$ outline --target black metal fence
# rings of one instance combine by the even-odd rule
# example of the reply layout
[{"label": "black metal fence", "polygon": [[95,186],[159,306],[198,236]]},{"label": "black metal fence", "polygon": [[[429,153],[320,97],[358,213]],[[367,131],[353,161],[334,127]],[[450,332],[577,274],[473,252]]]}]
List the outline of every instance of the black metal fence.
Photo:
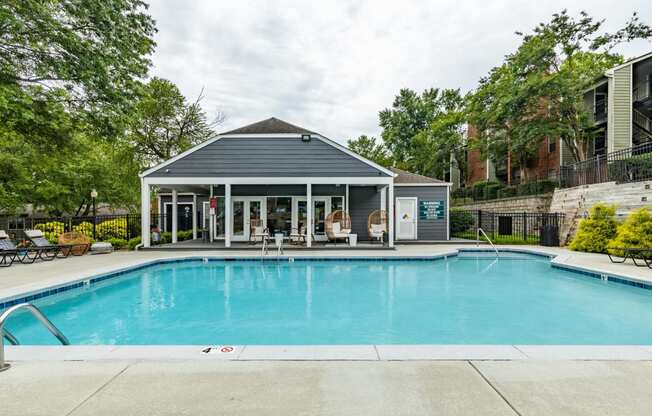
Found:
[{"label": "black metal fence", "polygon": [[613,181],[621,183],[633,182],[652,179],[652,141],[637,146],[601,155],[580,162],[560,167],[559,180],[560,186],[564,188]]},{"label": "black metal fence", "polygon": [[525,181],[514,181],[511,186],[495,181],[485,181],[477,183],[473,186],[466,188],[459,188],[452,192],[451,196],[456,199],[462,199],[462,204],[464,199],[470,199],[474,201],[483,201],[513,197],[539,195],[553,192],[555,188],[559,186],[558,182],[554,179],[550,179],[550,177],[557,177],[550,175],[542,179],[532,179]]},{"label": "black metal fence", "polygon": [[451,237],[472,240],[476,240],[478,227],[482,229],[494,243],[503,244],[538,244],[550,246],[559,246],[559,234],[564,215],[560,213],[498,212],[493,212],[482,210],[451,210],[450,226],[451,230]]},{"label": "black metal fence", "polygon": [[[127,240],[141,235],[141,214],[124,214],[118,215],[76,216],[39,218],[40,217],[0,217],[0,229],[5,230],[14,240],[21,240],[25,238],[25,230],[40,229],[50,241],[55,241],[59,234],[72,231],[78,231],[95,240],[102,241],[113,239],[122,239]],[[152,220],[156,220],[154,215]]]}]

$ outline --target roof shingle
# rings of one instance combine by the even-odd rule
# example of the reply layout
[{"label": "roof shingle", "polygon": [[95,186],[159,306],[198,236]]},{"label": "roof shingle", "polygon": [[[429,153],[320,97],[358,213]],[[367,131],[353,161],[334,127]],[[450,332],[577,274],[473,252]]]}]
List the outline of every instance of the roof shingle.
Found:
[{"label": "roof shingle", "polygon": [[430,183],[435,184],[442,184],[446,182],[440,180],[421,175],[408,172],[394,167],[389,167],[390,170],[398,175],[394,179],[394,184],[426,184]]},{"label": "roof shingle", "polygon": [[229,131],[222,133],[222,135],[231,134],[317,134],[314,132],[306,129],[286,122],[282,120],[273,117],[271,118],[254,123]]}]

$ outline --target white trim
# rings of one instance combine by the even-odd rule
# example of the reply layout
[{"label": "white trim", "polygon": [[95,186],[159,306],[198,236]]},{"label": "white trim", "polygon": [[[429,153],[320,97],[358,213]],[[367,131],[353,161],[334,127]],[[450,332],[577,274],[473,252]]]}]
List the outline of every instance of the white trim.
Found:
[{"label": "white trim", "polygon": [[394,190],[394,186],[393,182],[389,184],[387,192],[387,197],[389,202],[388,207],[388,247],[394,247],[395,234],[395,207]]},{"label": "white trim", "polygon": [[445,207],[446,211],[446,240],[449,241],[450,239],[450,187],[448,191],[446,194],[446,203]]},{"label": "white trim", "polygon": [[348,184],[375,185],[388,184],[393,182],[393,178],[389,177],[173,177],[144,177],[143,180],[150,185],[178,185],[205,184],[254,185],[297,184]]},{"label": "white trim", "polygon": [[209,139],[169,159],[153,167],[148,169],[138,175],[142,178],[178,160],[183,158],[188,155],[202,148],[211,144],[220,139],[220,135],[211,139]]},{"label": "white trim", "polygon": [[614,71],[636,63],[646,59],[650,57],[652,57],[652,52],[649,52],[636,58],[630,60],[622,64],[616,66],[609,69],[605,72],[605,75],[609,76],[613,75]]},{"label": "white trim", "polygon": [[171,238],[171,242],[174,244],[178,242],[178,237],[177,239],[178,231],[178,196],[177,192],[173,188],[172,193],[172,209],[171,228],[172,226],[171,234],[172,232]]},{"label": "white trim", "polygon": [[193,241],[197,239],[197,228],[198,230],[197,223],[197,213],[196,208],[197,198],[196,194],[194,195],[193,196],[193,200],[192,204],[193,206],[192,210],[193,214],[192,221]]},{"label": "white trim", "polygon": [[150,247],[151,239],[150,225],[151,215],[151,204],[150,189],[149,185],[144,178],[141,178],[141,242],[144,247]]},{"label": "white trim", "polygon": [[319,139],[323,142],[330,145],[347,154],[386,174],[391,178],[398,176],[398,175],[390,170],[379,165],[365,158],[345,147],[336,142],[325,137],[317,134],[318,135],[312,135]]},{"label": "white trim", "polygon": [[313,213],[312,204],[313,204],[312,197],[312,186],[309,182],[306,186],[306,213],[307,219],[306,217],[307,222],[306,231],[306,247],[309,248],[311,247],[312,239],[313,217]]},{"label": "white trim", "polygon": [[232,231],[231,228],[231,223],[232,223],[230,219],[233,215],[232,210],[232,204],[231,185],[227,183],[225,186],[225,195],[224,193],[225,202],[224,206],[225,212],[224,220],[225,232],[225,247],[227,248],[231,246],[231,235]]},{"label": "white trim", "polygon": [[220,134],[219,137],[222,138],[259,138],[263,139],[284,138],[298,138],[300,139],[302,135],[310,134],[312,138],[318,134],[315,133],[301,133],[303,134],[295,133],[271,133],[241,134],[231,134],[227,133],[225,134]]}]

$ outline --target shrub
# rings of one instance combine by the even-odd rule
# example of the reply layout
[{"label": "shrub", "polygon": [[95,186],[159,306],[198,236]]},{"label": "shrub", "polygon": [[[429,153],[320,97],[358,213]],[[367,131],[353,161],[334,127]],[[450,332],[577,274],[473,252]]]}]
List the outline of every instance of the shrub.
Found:
[{"label": "shrub", "polygon": [[498,194],[499,192],[503,187],[504,186],[498,183],[489,183],[484,189],[484,199],[494,199],[498,198]]},{"label": "shrub", "polygon": [[73,227],[73,231],[79,232],[89,237],[93,237],[93,224],[87,221],[84,221],[79,224],[74,226]]},{"label": "shrub", "polygon": [[[502,186],[499,182],[495,181],[481,181],[473,184],[473,191],[472,191],[474,199],[490,199],[489,195],[493,194],[494,196],[497,191]],[[491,188],[488,192],[487,188]]]},{"label": "shrub", "polygon": [[192,239],[192,230],[188,230],[186,231],[178,231],[177,233],[177,237],[178,241],[181,241],[188,240]]},{"label": "shrub", "polygon": [[504,198],[513,197],[517,195],[517,187],[513,186],[508,186],[503,188],[498,191],[498,198]]},{"label": "shrub", "polygon": [[96,235],[97,239],[104,241],[113,238],[127,239],[127,218],[118,218],[110,220],[104,221],[96,225]]},{"label": "shrub", "polygon": [[162,232],[161,234],[161,238],[160,243],[162,244],[166,244],[171,243],[171,232]]},{"label": "shrub", "polygon": [[570,250],[589,252],[603,253],[606,252],[609,241],[613,239],[616,235],[618,224],[615,218],[616,207],[613,205],[604,204],[600,203],[593,206],[590,210],[589,217],[580,221],[579,227],[575,237],[569,246]]},{"label": "shrub", "polygon": [[128,241],[124,239],[118,238],[111,238],[107,240],[106,241],[110,243],[114,248],[119,249],[123,248],[128,245]]},{"label": "shrub", "polygon": [[132,239],[128,240],[128,246],[129,250],[135,250],[136,246],[140,244],[141,242],[141,238],[139,235],[138,237],[130,238]]},{"label": "shrub", "polygon": [[471,212],[464,210],[456,210],[454,209],[450,211],[450,229],[451,233],[460,233],[468,230],[472,228],[475,223],[475,219]]},{"label": "shrub", "polygon": [[34,228],[42,231],[44,236],[50,243],[57,244],[59,235],[65,232],[65,224],[61,222],[55,221],[51,221],[51,222],[35,224]]},{"label": "shrub", "polygon": [[626,220],[618,227],[616,237],[608,245],[609,251],[618,255],[618,248],[652,248],[652,214],[647,208],[641,208],[630,213]]}]

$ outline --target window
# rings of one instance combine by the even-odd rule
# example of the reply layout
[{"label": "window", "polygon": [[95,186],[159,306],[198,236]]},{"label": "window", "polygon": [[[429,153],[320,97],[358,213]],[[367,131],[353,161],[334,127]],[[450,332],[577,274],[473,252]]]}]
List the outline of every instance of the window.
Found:
[{"label": "window", "polygon": [[550,153],[554,153],[556,150],[556,145],[557,141],[556,138],[549,138],[548,141],[548,152]]},{"label": "window", "polygon": [[343,204],[343,197],[339,196],[336,196],[331,198],[331,212],[338,210],[342,210],[344,209]]},{"label": "window", "polygon": [[289,235],[291,231],[292,215],[292,197],[267,197],[267,224],[270,234],[281,233]]}]

